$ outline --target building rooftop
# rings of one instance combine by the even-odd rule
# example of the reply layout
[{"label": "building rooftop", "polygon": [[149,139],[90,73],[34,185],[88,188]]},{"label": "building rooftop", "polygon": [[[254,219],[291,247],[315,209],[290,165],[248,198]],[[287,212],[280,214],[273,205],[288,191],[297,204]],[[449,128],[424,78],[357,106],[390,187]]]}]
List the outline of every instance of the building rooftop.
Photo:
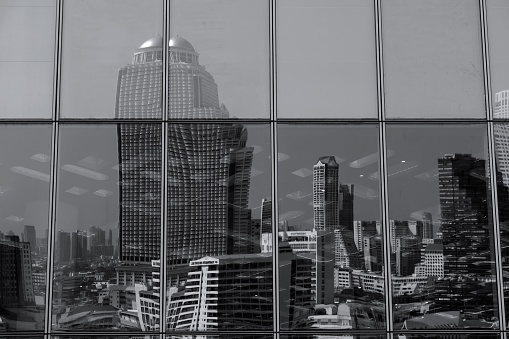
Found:
[{"label": "building rooftop", "polygon": [[[170,39],[169,44],[170,49],[175,48],[181,49],[193,52],[195,52],[194,47],[185,39],[179,36],[175,36]],[[157,36],[151,38],[140,45],[139,49],[152,48],[157,48],[162,49],[163,45],[163,39],[161,36]]]}]

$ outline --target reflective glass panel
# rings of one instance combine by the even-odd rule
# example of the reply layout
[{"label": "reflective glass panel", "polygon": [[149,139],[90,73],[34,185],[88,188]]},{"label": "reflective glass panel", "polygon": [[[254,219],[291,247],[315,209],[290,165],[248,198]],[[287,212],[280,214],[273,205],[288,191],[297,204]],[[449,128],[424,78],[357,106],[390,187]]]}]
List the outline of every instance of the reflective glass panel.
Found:
[{"label": "reflective glass panel", "polygon": [[[219,335],[208,334],[194,335],[189,335],[185,334],[187,335],[166,335],[165,338],[168,339],[235,339],[239,338],[239,335],[227,335],[223,334]],[[246,339],[273,339],[274,335],[270,334],[260,335],[251,335],[243,334],[242,333],[241,338]]]},{"label": "reflective glass panel", "polygon": [[386,338],[386,335],[360,335],[353,333],[343,333],[345,334],[335,335],[330,334],[322,335],[315,335],[317,334],[312,335],[308,334],[294,335],[281,335],[280,338],[283,339],[382,339]]},{"label": "reflective glass panel", "polygon": [[61,125],[59,137],[58,192],[55,238],[53,301],[53,323],[55,329],[66,331],[87,330],[119,330],[151,331],[159,328],[158,318],[160,287],[160,257],[162,129],[159,124],[128,124],[104,125]]},{"label": "reflective glass panel", "polygon": [[385,100],[386,116],[392,118],[480,118],[485,116],[484,83],[479,6],[478,0],[391,0],[382,2],[382,22]]},{"label": "reflective glass panel", "polygon": [[55,35],[56,5],[56,0],[0,0],[0,7],[0,58],[0,118],[52,118],[52,107]]},{"label": "reflective glass panel", "polygon": [[509,196],[509,125],[504,123],[496,123],[494,126],[496,161],[497,188],[498,204],[498,214],[500,224],[501,244],[501,250],[503,270],[504,286],[504,299],[506,307],[506,319],[507,319],[509,308],[509,292],[507,287],[509,282],[509,208],[508,204]]},{"label": "reflective glass panel", "polygon": [[289,118],[377,118],[376,58],[375,43],[374,0],[283,0],[277,2],[277,69],[278,91],[278,117]]},{"label": "reflective glass panel", "polygon": [[509,31],[509,20],[507,20],[509,13],[509,2],[502,0],[492,0],[486,2],[488,22],[488,32],[490,59],[491,81],[493,94],[494,116],[495,119],[509,119],[509,39],[506,38]]},{"label": "reflective glass panel", "polygon": [[161,0],[97,0],[71,1],[65,0],[63,4],[63,28],[61,86],[61,116],[67,118],[85,118],[154,119],[161,118],[162,106],[162,38],[163,4]]},{"label": "reflective glass panel", "polygon": [[[99,335],[101,336],[88,334],[86,335],[75,335],[71,336],[69,335],[65,335],[51,336],[51,339],[95,339],[93,338],[102,339],[138,339],[141,337],[139,336],[135,336],[123,335],[119,336],[107,335]],[[161,337],[158,335],[143,335],[142,338],[147,339],[158,339]]]},{"label": "reflective glass panel", "polygon": [[[235,0],[172,0],[170,14],[171,35],[170,54],[169,117],[190,119],[204,118],[198,114],[199,109],[209,108],[222,118],[269,118],[269,1]],[[192,95],[186,95],[186,88],[192,89]],[[186,107],[187,100],[193,109]],[[219,87],[219,99],[217,93]],[[226,107],[222,106],[223,101]]]},{"label": "reflective glass panel", "polygon": [[391,125],[387,127],[387,148],[395,153],[387,161],[390,231],[394,328],[414,329],[448,328],[495,329],[499,327],[495,274],[494,239],[489,200],[489,162],[487,150],[486,124],[456,125],[421,125]]},{"label": "reflective glass panel", "polygon": [[422,338],[433,339],[449,339],[452,337],[456,339],[495,339],[500,338],[500,334],[484,333],[475,333],[471,334],[461,333],[456,333],[451,336],[451,334],[439,333],[427,333],[429,334],[421,333],[417,334],[401,333],[395,333],[393,338],[404,339],[418,339]]},{"label": "reflective glass panel", "polygon": [[45,317],[47,256],[49,209],[51,144],[51,125],[0,125],[0,281],[0,331],[43,331]]},{"label": "reflective glass panel", "polygon": [[270,130],[269,125],[253,125],[236,123],[218,124],[170,124],[168,128],[168,203],[167,228],[168,236],[167,259],[168,297],[167,330],[213,331],[220,330],[273,330],[273,305],[272,253],[267,249],[268,239],[272,237],[271,224],[271,189]]},{"label": "reflective glass panel", "polygon": [[310,328],[315,329],[385,329],[384,291],[382,239],[380,221],[378,130],[376,125],[280,125],[278,131],[278,193],[279,213],[278,234],[279,238],[280,320],[282,329]]}]

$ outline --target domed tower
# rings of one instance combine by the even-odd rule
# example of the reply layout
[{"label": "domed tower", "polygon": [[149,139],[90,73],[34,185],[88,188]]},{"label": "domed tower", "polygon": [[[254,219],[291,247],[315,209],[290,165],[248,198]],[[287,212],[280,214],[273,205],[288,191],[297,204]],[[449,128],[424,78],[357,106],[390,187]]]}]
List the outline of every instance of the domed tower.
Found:
[{"label": "domed tower", "polygon": [[[199,55],[188,41],[176,35],[169,42],[168,70],[169,74],[168,113],[168,118],[201,119],[228,118],[229,114],[225,107],[219,104],[217,85],[212,77],[199,62]],[[134,53],[132,63],[120,69],[118,77],[116,105],[115,110],[115,117],[122,119],[157,119],[162,117],[162,64],[163,42],[162,37],[158,36],[145,41]]]},{"label": "domed tower", "polygon": [[[166,223],[168,228],[168,265],[186,265],[191,261],[207,255],[219,255],[235,253],[250,253],[252,244],[251,235],[251,211],[247,209],[253,149],[246,147],[247,132],[243,125],[238,123],[214,123],[216,119],[230,117],[224,105],[219,104],[217,86],[212,76],[199,63],[199,55],[191,44],[177,35],[169,41],[168,69],[169,75],[168,102],[168,118],[173,119],[211,119],[206,123],[169,123],[168,128],[168,210]],[[121,246],[121,260],[127,264],[149,263],[160,258],[159,242],[160,226],[160,200],[152,197],[160,197],[161,149],[162,133],[160,124],[119,124],[119,154],[121,166],[121,214],[120,218]],[[119,70],[117,93],[116,118],[160,119],[162,114],[162,64],[163,38],[156,37],[146,41],[134,52],[132,63]]]}]

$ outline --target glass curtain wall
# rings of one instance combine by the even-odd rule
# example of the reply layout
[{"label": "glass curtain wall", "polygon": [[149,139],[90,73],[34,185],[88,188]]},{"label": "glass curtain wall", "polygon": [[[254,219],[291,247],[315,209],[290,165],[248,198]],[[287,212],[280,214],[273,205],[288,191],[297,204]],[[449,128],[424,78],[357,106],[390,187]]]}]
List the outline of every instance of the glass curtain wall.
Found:
[{"label": "glass curtain wall", "polygon": [[506,338],[509,298],[509,107],[507,17],[509,6],[502,0],[0,0],[0,225],[0,337],[61,338]]}]

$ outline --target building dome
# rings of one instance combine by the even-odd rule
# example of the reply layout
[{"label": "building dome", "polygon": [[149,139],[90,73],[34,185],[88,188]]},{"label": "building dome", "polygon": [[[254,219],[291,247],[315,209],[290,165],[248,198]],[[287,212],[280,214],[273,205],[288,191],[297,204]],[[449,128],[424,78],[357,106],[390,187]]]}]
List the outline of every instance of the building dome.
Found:
[{"label": "building dome", "polygon": [[162,37],[160,36],[156,36],[144,42],[139,48],[139,49],[150,48],[162,48]]},{"label": "building dome", "polygon": [[176,37],[172,37],[169,42],[169,47],[172,48],[177,48],[193,52],[195,52],[195,50],[191,44],[185,39],[180,37],[181,36],[174,36]]}]

